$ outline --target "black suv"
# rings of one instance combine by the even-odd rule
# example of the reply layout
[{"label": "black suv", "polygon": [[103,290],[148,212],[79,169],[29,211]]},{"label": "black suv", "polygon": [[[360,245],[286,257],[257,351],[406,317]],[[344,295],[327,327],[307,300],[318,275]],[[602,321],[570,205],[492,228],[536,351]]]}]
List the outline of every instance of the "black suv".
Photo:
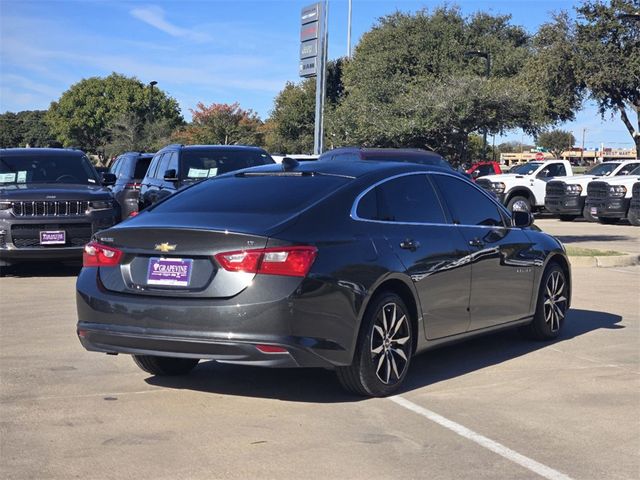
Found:
[{"label": "black suv", "polygon": [[20,149],[0,149],[0,267],[25,260],[55,259],[60,260],[81,260],[84,246],[96,231],[112,226],[119,218],[119,213],[111,192],[102,185],[112,184],[115,178],[107,173],[100,177],[83,151],[67,149]]},{"label": "black suv", "polygon": [[165,147],[155,154],[145,177],[142,182],[140,195],[141,206],[146,207],[174,193],[181,188],[207,178],[241,169],[255,166],[275,163],[269,154],[261,148],[249,146],[209,145],[186,145],[175,144]]},{"label": "black suv", "polygon": [[319,158],[320,161],[325,160],[337,160],[341,161],[350,160],[365,160],[392,161],[430,165],[451,169],[451,165],[440,155],[437,153],[420,149],[375,148],[343,147],[324,152]]},{"label": "black suv", "polygon": [[110,172],[116,176],[116,181],[112,188],[114,196],[120,207],[122,218],[124,220],[139,210],[139,205],[140,187],[153,157],[153,153],[131,152],[126,152],[116,158],[110,168]]}]

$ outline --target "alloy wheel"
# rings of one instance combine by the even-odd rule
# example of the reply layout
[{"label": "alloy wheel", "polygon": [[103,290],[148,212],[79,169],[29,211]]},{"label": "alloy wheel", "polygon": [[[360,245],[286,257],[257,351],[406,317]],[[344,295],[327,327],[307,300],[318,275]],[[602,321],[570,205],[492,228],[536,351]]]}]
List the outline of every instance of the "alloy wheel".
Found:
[{"label": "alloy wheel", "polygon": [[398,304],[392,302],[384,305],[377,315],[373,328],[370,350],[375,369],[376,375],[380,381],[387,385],[397,382],[401,379],[407,366],[411,348],[410,337],[410,327],[407,315]]},{"label": "alloy wheel", "polygon": [[523,200],[519,200],[515,202],[514,202],[512,206],[512,210],[515,211],[522,211],[527,212],[530,210],[529,206],[527,202]]},{"label": "alloy wheel", "polygon": [[553,271],[546,282],[544,297],[544,315],[545,321],[552,332],[557,332],[560,328],[560,322],[564,319],[567,308],[567,299],[565,295],[565,281],[563,276],[560,271]]}]

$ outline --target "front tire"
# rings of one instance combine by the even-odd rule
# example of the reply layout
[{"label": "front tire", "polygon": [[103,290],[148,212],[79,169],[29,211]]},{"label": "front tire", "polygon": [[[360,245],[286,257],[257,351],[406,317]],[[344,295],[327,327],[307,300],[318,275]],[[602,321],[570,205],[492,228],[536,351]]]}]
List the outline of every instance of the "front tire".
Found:
[{"label": "front tire", "polygon": [[534,318],[532,322],[522,328],[522,332],[529,338],[536,340],[548,340],[555,339],[559,335],[565,319],[569,304],[567,279],[563,270],[557,263],[552,263],[547,268],[544,273],[542,281],[540,285]]},{"label": "front tire", "polygon": [[640,226],[640,217],[635,211],[629,210],[628,215],[628,220],[632,226]]},{"label": "front tire", "polygon": [[185,375],[195,368],[200,359],[166,357],[146,355],[133,355],[133,359],[137,366],[147,373],[160,376],[170,376]]},{"label": "front tire", "polygon": [[560,221],[567,222],[569,222],[575,220],[577,217],[577,215],[559,215],[559,217]]},{"label": "front tire", "polygon": [[520,196],[515,196],[510,199],[507,205],[508,211],[512,212],[515,210],[521,211],[532,212],[531,204],[528,198]]},{"label": "front tire", "polygon": [[348,391],[363,396],[383,397],[391,394],[399,388],[406,376],[413,352],[413,329],[408,310],[403,301],[398,295],[391,293],[384,293],[372,301],[364,316],[352,365],[345,367],[337,367],[336,372],[341,385]]},{"label": "front tire", "polygon": [[601,224],[613,225],[618,223],[620,219],[616,218],[604,217],[599,217],[598,219]]}]

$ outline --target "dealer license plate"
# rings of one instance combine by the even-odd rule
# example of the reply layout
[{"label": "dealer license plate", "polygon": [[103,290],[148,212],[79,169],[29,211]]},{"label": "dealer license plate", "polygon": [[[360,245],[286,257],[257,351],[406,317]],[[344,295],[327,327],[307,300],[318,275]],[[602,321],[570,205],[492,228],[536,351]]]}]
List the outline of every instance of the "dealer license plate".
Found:
[{"label": "dealer license plate", "polygon": [[63,229],[63,231],[39,231],[40,239],[40,245],[62,245],[66,244],[66,233]]},{"label": "dealer license plate", "polygon": [[597,207],[590,207],[590,211],[591,215],[596,216],[597,216],[598,211]]},{"label": "dealer license plate", "polygon": [[152,285],[179,286],[189,286],[192,269],[193,259],[165,258],[160,258],[154,257],[149,260],[147,279],[147,284]]}]

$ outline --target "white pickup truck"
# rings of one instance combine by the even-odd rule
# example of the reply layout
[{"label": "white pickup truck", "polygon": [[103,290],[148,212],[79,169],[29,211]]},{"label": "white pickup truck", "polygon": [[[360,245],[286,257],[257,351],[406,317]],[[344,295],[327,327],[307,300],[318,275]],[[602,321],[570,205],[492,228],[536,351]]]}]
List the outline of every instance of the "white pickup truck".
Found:
[{"label": "white pickup truck", "polygon": [[[602,223],[612,224],[629,217],[630,206],[634,184],[640,180],[640,167],[637,168],[625,176],[620,176],[601,181],[598,180],[590,182],[587,187],[587,191],[586,208],[588,208],[590,214]],[[636,224],[632,220],[631,224]]]},{"label": "white pickup truck", "polygon": [[574,175],[569,161],[563,160],[548,160],[546,161],[533,161],[515,167],[506,174],[485,176],[475,181],[478,185],[494,193],[503,204],[510,210],[522,210],[531,212],[541,209],[544,205],[547,182],[558,177],[564,177]]},{"label": "white pickup truck", "polygon": [[628,160],[624,161],[611,161],[598,164],[584,174],[566,177],[558,177],[546,184],[545,208],[550,212],[558,215],[561,221],[571,221],[581,216],[590,221],[595,221],[585,203],[587,196],[587,185],[592,181],[601,179],[608,180],[620,176],[625,176],[640,165],[640,160]]}]

